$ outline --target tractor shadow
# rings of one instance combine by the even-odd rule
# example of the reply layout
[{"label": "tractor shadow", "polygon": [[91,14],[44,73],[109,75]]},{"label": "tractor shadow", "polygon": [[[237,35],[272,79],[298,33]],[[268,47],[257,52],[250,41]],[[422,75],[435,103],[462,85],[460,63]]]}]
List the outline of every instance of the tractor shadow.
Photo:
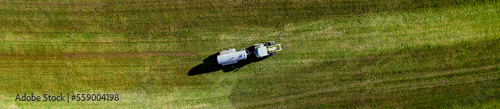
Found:
[{"label": "tractor shadow", "polygon": [[[211,55],[204,59],[202,63],[192,68],[188,73],[189,76],[207,73],[209,73],[221,70],[224,72],[238,71],[241,67],[245,66],[254,62],[262,61],[263,60],[267,58],[268,57],[258,58],[253,54],[247,55],[247,59],[245,60],[241,60],[239,61],[235,64],[224,66],[220,65],[217,61],[217,57],[219,54],[219,52],[216,53]],[[254,51],[253,47],[249,47],[245,50]]]}]

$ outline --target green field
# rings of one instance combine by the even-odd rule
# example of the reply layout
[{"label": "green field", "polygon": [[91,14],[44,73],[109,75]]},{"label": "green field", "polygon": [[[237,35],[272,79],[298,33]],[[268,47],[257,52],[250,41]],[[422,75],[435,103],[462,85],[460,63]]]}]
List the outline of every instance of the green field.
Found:
[{"label": "green field", "polygon": [[[183,108],[499,108],[500,87],[500,2],[492,0],[303,0],[108,0],[0,0],[0,66],[0,108]],[[217,52],[231,48],[239,49],[273,40],[284,45],[284,50],[275,55],[260,61],[217,69],[204,65],[204,59]],[[44,94],[115,93],[120,95],[120,101],[105,102],[101,101],[69,102],[39,102],[15,101],[16,95],[25,93]]]}]

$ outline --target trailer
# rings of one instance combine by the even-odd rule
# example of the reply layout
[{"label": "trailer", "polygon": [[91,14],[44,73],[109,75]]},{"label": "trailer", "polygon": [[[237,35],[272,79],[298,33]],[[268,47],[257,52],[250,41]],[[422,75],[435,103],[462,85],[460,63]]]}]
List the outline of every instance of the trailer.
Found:
[{"label": "trailer", "polygon": [[237,63],[237,61],[247,59],[247,51],[244,50],[236,52],[236,51],[233,47],[232,49],[226,50],[221,51],[217,57],[217,62],[223,66]]},{"label": "trailer", "polygon": [[236,64],[238,61],[247,59],[247,56],[254,56],[257,58],[261,58],[271,56],[275,54],[277,54],[277,52],[283,50],[282,43],[276,45],[274,41],[271,41],[263,45],[262,43],[256,44],[251,47],[253,49],[243,49],[240,51],[235,51],[237,50],[233,48],[226,50],[221,51],[217,57],[217,63],[223,66],[234,64]]}]

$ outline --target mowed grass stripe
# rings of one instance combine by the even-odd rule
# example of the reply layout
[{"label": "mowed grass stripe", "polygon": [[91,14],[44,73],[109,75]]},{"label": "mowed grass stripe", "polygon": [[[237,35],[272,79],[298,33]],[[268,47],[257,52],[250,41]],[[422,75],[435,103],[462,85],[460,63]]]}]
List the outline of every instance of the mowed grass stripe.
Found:
[{"label": "mowed grass stripe", "polygon": [[89,58],[100,59],[104,58],[105,59],[124,58],[141,58],[163,56],[177,57],[188,56],[192,56],[197,54],[193,52],[147,52],[145,53],[111,53],[101,54],[91,53],[67,54],[47,55],[0,55],[0,58],[13,59],[45,59],[62,59],[81,58]]},{"label": "mowed grass stripe", "polygon": [[[227,26],[249,25],[266,26],[270,27],[277,26],[282,26],[285,24],[308,19],[315,20],[342,14],[355,15],[372,12],[395,10],[410,9],[418,7],[423,7],[436,6],[448,4],[464,4],[481,1],[456,1],[452,0],[438,1],[418,1],[398,2],[390,3],[393,1],[346,1],[342,0],[336,1],[319,1],[315,2],[305,1],[279,1],[260,1],[248,2],[222,1],[219,3],[215,1],[188,1],[184,2],[170,1],[155,2],[143,1],[132,1],[127,4],[133,4],[133,6],[129,6],[123,1],[99,1],[89,4],[84,0],[81,5],[78,1],[73,2],[26,2],[35,5],[34,7],[26,7],[21,4],[19,7],[9,7],[9,1],[5,7],[7,9],[12,9],[12,11],[2,11],[9,13],[7,15],[18,15],[23,18],[18,21],[10,22],[6,20],[7,27],[2,27],[8,29],[15,29],[11,27],[19,27],[18,30],[34,30],[26,27],[45,29],[53,31],[58,31],[63,30],[71,33],[85,31],[100,31],[104,30],[113,31],[117,33],[124,32],[131,34],[133,33],[146,34],[150,32],[160,32],[164,30],[172,32],[178,32],[186,29],[210,27],[214,29]],[[11,12],[18,10],[41,10],[23,13]],[[55,6],[68,7],[66,8],[57,9],[46,8]],[[59,15],[50,11],[62,11]],[[93,29],[88,29],[88,27],[95,27],[95,25],[100,25]],[[13,6],[20,2],[12,2]],[[113,13],[113,11],[125,11],[123,12]],[[80,12],[88,12],[90,13],[77,14]],[[48,26],[35,27],[38,25],[46,25]],[[129,8],[137,11],[127,11]],[[151,8],[160,8],[156,10],[151,10]],[[262,9],[259,8],[253,9],[262,5]],[[62,28],[64,27],[70,27],[74,29]],[[190,7],[200,7],[198,8],[188,8]],[[188,13],[198,13],[196,14],[186,14]],[[3,18],[13,18],[8,16]],[[237,8],[244,8],[240,10]],[[285,15],[278,15],[283,13]],[[312,15],[307,13],[313,13]],[[42,21],[36,21],[38,19]],[[75,4],[76,6],[70,5]]]}]

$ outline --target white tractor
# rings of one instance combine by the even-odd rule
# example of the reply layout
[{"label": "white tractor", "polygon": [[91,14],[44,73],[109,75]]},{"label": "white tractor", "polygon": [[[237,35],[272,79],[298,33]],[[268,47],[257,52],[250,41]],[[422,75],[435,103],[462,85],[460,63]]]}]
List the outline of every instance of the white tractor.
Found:
[{"label": "white tractor", "polygon": [[251,47],[247,49],[242,49],[241,51],[237,51],[233,48],[226,50],[221,51],[217,57],[217,61],[220,65],[224,66],[234,64],[236,64],[238,61],[247,59],[247,56],[256,56],[256,58],[262,58],[270,56],[275,54],[279,51],[283,50],[282,43],[276,45],[274,41],[271,41],[263,45],[262,43],[256,44]]}]

